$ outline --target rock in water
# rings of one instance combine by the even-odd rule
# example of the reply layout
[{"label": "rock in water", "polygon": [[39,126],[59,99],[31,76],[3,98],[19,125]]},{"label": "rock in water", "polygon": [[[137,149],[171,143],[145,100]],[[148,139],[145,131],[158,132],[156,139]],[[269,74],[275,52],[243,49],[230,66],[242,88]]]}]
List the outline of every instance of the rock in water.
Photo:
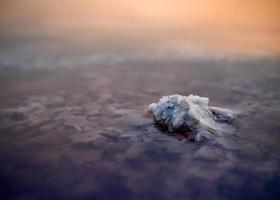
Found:
[{"label": "rock in water", "polygon": [[185,134],[194,134],[194,139],[199,140],[201,136],[207,137],[213,134],[232,133],[234,132],[234,128],[230,123],[234,118],[233,112],[227,109],[215,107],[208,106],[209,100],[207,97],[202,97],[194,95],[185,96],[177,95],[163,96],[157,103],[152,103],[149,107],[149,112],[152,113],[154,119],[156,123],[163,127],[167,127],[170,132],[179,132]]}]

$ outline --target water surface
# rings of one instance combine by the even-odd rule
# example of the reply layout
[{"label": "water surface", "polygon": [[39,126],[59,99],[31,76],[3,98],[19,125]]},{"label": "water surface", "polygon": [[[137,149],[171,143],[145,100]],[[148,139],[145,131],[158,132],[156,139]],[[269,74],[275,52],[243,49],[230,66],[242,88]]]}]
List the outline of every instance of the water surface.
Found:
[{"label": "water surface", "polygon": [[[35,4],[18,4],[20,9],[14,15],[9,12],[15,9],[13,3],[7,4],[1,17],[0,54],[0,199],[190,199],[279,199],[280,131],[280,112],[279,101],[280,69],[279,48],[276,44],[279,40],[279,31],[276,20],[278,16],[274,10],[279,5],[272,0],[270,6],[244,4],[240,18],[234,18],[232,9],[241,3],[227,5],[214,3],[210,10],[200,4],[196,5],[207,10],[188,24],[183,23],[183,13],[172,14],[167,1],[162,0],[162,9],[157,15],[154,11],[159,4],[150,4],[150,10],[144,2],[138,14],[121,15],[123,9],[126,11],[136,7],[123,2],[122,6],[113,4],[108,8],[111,15],[101,2],[91,14],[91,7],[82,6],[72,3],[71,10],[54,7],[55,3]],[[240,113],[234,122],[235,134],[218,136],[193,143],[180,135],[172,135],[155,127],[152,118],[146,113],[148,104],[157,101],[162,95],[177,94],[185,95],[194,94],[210,97],[210,105],[228,108]],[[214,24],[218,18],[212,15],[213,11],[223,11],[227,20]],[[212,16],[203,26],[199,23],[201,16]],[[85,19],[89,16],[96,16],[90,26]],[[233,24],[234,29],[228,29],[226,23],[228,19]],[[176,1],[177,8],[182,8],[182,1]],[[249,17],[265,20],[257,23]],[[8,24],[8,19],[14,19],[14,25]],[[192,11],[189,16],[197,16]],[[137,20],[132,24],[130,19]],[[226,15],[228,9],[231,15]],[[74,10],[76,15],[70,15]]]}]

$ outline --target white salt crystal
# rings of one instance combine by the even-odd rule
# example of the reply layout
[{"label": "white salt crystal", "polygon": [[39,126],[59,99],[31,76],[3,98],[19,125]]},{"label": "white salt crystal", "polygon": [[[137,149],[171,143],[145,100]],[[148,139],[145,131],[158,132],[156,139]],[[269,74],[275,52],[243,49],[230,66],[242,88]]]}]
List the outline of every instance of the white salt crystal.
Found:
[{"label": "white salt crystal", "polygon": [[178,131],[186,134],[189,132],[195,133],[196,137],[195,139],[199,140],[200,136],[202,135],[207,137],[207,134],[213,134],[232,133],[235,129],[228,123],[234,119],[233,112],[227,109],[220,108],[216,107],[212,107],[208,106],[209,100],[207,97],[202,97],[194,95],[185,96],[177,95],[163,96],[157,103],[152,103],[149,107],[149,111],[153,116],[156,123],[162,126],[167,128],[171,132],[176,132]]}]

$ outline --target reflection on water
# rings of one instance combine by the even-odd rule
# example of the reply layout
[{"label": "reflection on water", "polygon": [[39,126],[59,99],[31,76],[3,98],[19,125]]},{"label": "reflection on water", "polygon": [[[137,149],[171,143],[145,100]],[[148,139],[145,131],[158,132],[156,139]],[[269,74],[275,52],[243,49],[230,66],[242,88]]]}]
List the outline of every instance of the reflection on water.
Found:
[{"label": "reflection on water", "polygon": [[[279,193],[279,166],[280,162],[279,151],[279,94],[276,89],[279,84],[279,61],[259,60],[250,61],[191,61],[187,63],[160,63],[129,63],[123,65],[92,67],[75,70],[38,73],[34,76],[23,74],[19,80],[14,80],[2,90],[1,101],[1,121],[0,125],[1,139],[0,153],[1,173],[1,192],[4,197],[57,198],[89,198],[108,199],[117,197],[123,199],[179,199],[194,198],[203,199],[210,197],[214,199],[221,198],[262,198],[275,199]],[[195,93],[210,97],[214,105],[223,105],[243,112],[237,122],[238,132],[234,135],[226,135],[209,139],[196,143],[191,143],[184,139],[161,133],[146,114],[146,106],[161,96],[173,93],[187,94]]]},{"label": "reflection on water", "polygon": [[[64,1],[59,5],[54,1],[40,1],[28,0],[23,2],[3,1],[0,7],[0,169],[0,196],[4,199],[24,198],[33,199],[166,199],[278,199],[280,182],[279,171],[280,160],[279,111],[279,91],[280,79],[278,1],[270,0],[265,3],[259,0],[252,2],[210,0],[202,1],[174,1],[157,0],[152,2],[144,0],[135,5],[136,1],[81,1]],[[213,106],[226,107],[241,113],[234,125],[237,129],[236,134],[219,136],[192,143],[179,135],[169,135],[155,127],[152,119],[146,114],[147,106],[162,96],[176,93],[184,95],[193,94],[209,97]]]}]

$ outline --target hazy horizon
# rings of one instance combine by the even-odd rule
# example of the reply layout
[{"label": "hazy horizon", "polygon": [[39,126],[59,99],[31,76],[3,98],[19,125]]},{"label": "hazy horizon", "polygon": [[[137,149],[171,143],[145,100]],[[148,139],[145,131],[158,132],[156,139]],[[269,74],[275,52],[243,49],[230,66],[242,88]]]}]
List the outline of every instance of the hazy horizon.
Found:
[{"label": "hazy horizon", "polygon": [[[54,1],[31,0],[23,1],[7,1],[1,1],[0,24],[1,29],[0,38],[4,44],[8,41],[29,41],[35,44],[37,38],[44,38],[51,42],[54,37],[56,46],[68,42],[74,47],[82,44],[91,45],[91,50],[99,50],[101,40],[102,48],[112,49],[117,51],[125,46],[129,49],[134,49],[142,51],[162,51],[173,54],[192,55],[192,51],[211,55],[211,53],[222,54],[267,55],[278,56],[280,51],[280,23],[280,3],[276,0],[261,1],[263,0],[251,1],[231,0],[227,1],[217,0],[201,0],[197,1],[191,0],[186,1],[180,0],[169,1],[165,0],[144,1],[128,0],[122,0],[116,1],[112,0],[76,1],[72,0]],[[23,47],[20,42],[16,47]],[[49,47],[43,44],[40,48]]]}]

